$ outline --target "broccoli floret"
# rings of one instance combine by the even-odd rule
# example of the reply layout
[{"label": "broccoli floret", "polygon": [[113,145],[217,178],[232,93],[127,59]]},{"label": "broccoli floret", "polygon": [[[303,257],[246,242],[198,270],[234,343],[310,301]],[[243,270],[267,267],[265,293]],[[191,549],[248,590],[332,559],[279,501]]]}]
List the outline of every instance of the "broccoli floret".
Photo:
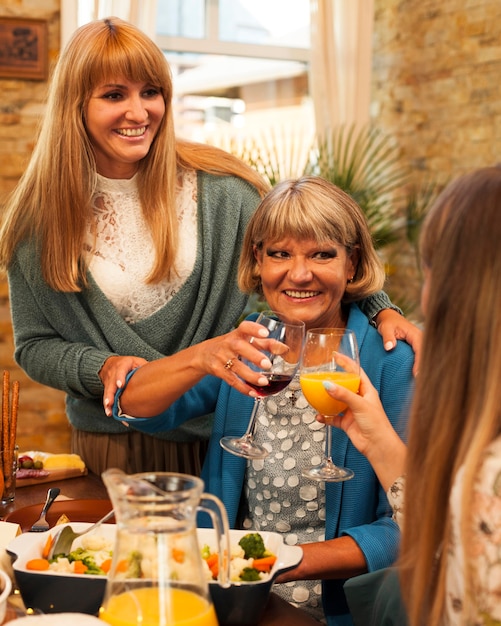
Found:
[{"label": "broccoli floret", "polygon": [[142,578],[142,572],[141,563],[143,558],[141,553],[137,551],[132,551],[129,556],[128,562],[128,566],[125,577],[128,578]]},{"label": "broccoli floret", "polygon": [[79,561],[77,560],[83,561],[89,554],[87,551],[80,547],[73,551],[68,554],[67,557],[70,563],[74,561]]},{"label": "broccoli floret", "polygon": [[90,552],[82,548],[78,548],[67,555],[68,560],[70,563],[76,561],[81,561],[88,567],[84,574],[95,575],[105,575],[105,572],[97,565],[93,556]]},{"label": "broccoli floret", "polygon": [[240,539],[239,544],[244,551],[246,559],[253,558],[262,558],[265,554],[266,550],[262,536],[258,533],[248,533]]},{"label": "broccoli floret", "polygon": [[205,544],[202,548],[201,551],[201,555],[203,559],[208,559],[211,554],[211,549],[209,545]]},{"label": "broccoli floret", "polygon": [[240,580],[248,582],[249,581],[256,581],[261,580],[259,571],[258,570],[254,568],[247,567],[242,570],[242,571],[239,576]]}]

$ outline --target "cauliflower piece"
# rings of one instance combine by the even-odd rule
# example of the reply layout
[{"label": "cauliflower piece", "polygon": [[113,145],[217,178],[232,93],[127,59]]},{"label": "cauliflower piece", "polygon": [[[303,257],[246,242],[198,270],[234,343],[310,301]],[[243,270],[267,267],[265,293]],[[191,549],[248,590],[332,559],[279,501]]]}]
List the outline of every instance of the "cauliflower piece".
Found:
[{"label": "cauliflower piece", "polygon": [[67,573],[73,573],[73,569],[67,557],[61,557],[56,560],[50,564],[49,569],[56,572]]},{"label": "cauliflower piece", "polygon": [[235,581],[240,581],[240,574],[242,570],[246,567],[252,567],[253,563],[253,559],[247,559],[239,557],[231,559],[230,566],[230,580],[234,582]]},{"label": "cauliflower piece", "polygon": [[113,543],[104,537],[105,536],[91,534],[86,535],[82,536],[80,543],[82,548],[86,550],[97,551],[111,551],[113,547]]}]

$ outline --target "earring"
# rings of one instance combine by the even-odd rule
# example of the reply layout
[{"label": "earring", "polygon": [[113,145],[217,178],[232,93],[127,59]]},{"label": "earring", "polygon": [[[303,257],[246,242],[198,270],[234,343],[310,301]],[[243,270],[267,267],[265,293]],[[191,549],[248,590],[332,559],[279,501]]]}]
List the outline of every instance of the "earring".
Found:
[{"label": "earring", "polygon": [[353,276],[351,277],[346,281],[351,284],[352,283],[353,283],[354,278]]}]

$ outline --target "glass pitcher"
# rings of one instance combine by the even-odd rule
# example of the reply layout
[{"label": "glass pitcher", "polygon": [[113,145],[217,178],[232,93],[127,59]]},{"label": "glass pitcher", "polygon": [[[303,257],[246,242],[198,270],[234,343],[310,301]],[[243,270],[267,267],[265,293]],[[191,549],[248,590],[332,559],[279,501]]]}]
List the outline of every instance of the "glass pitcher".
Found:
[{"label": "glass pitcher", "polygon": [[205,568],[197,538],[196,525],[197,511],[204,511],[210,515],[219,549],[219,583],[226,587],[229,583],[229,559],[223,557],[229,554],[229,530],[226,510],[219,499],[203,492],[204,482],[197,477],[174,473],[145,473],[128,475],[117,469],[109,469],[102,476],[114,508],[117,528],[113,557],[105,594],[99,616],[101,620],[115,626],[217,626],[218,622],[209,592],[207,567]]}]

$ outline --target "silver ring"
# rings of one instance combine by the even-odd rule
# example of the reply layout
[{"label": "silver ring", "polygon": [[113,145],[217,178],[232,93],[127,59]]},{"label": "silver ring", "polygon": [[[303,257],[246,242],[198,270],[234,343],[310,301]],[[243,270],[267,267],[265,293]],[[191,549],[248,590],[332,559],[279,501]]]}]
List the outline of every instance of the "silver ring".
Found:
[{"label": "silver ring", "polygon": [[233,366],[233,360],[231,359],[229,359],[224,366],[224,369],[230,370]]}]

